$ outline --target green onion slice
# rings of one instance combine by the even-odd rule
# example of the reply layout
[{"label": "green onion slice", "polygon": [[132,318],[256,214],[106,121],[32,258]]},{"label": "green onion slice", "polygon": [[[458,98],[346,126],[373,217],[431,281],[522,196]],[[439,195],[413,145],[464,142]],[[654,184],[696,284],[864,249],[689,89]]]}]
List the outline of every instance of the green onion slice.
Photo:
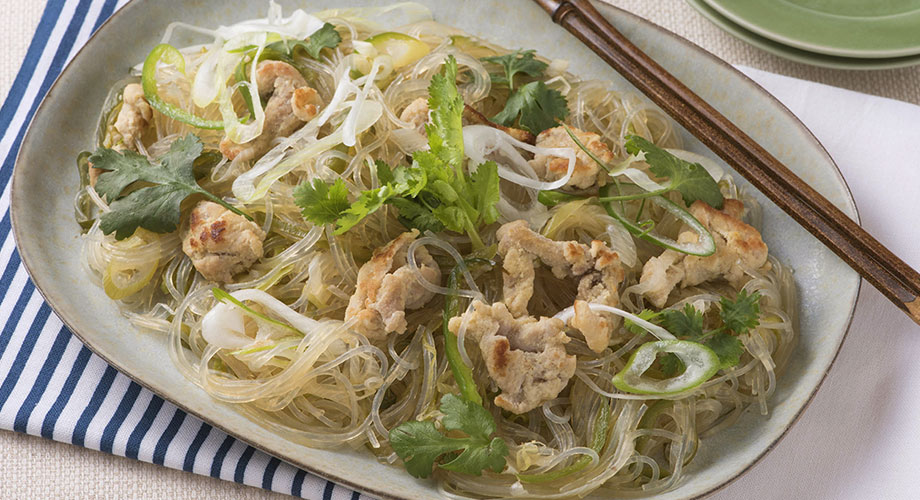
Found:
[{"label": "green onion slice", "polygon": [[[637,237],[662,247],[690,255],[701,256],[708,256],[714,254],[716,250],[715,242],[710,232],[691,214],[680,206],[661,196],[653,196],[646,199],[651,203],[660,207],[683,222],[698,234],[698,242],[680,243],[670,238],[656,234],[647,225],[631,221],[615,209],[612,201],[601,202],[609,215],[619,221],[629,232]],[[612,198],[611,184],[600,188],[600,198]]]},{"label": "green onion slice", "polygon": [[153,109],[168,117],[197,128],[219,130],[224,128],[223,122],[204,119],[191,113],[166,102],[159,97],[157,88],[156,77],[157,63],[162,62],[174,65],[178,71],[185,73],[185,60],[181,53],[174,47],[168,44],[159,44],[153,48],[145,60],[142,72],[142,85],[146,99]]},{"label": "green onion slice", "polygon": [[[697,387],[713,376],[719,369],[720,364],[718,356],[709,348],[696,342],[681,340],[665,340],[645,343],[633,352],[624,368],[613,377],[612,381],[616,388],[626,393],[655,395],[659,396],[677,394]],[[645,372],[654,362],[659,353],[673,353],[680,359],[686,368],[683,373],[675,377],[659,380],[643,376]]]}]

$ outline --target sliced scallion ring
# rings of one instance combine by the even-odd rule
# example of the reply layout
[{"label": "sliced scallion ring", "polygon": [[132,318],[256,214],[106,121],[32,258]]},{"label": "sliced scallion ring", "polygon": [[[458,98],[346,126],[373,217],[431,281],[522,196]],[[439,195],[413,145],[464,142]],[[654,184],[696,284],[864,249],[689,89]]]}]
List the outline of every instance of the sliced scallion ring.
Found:
[{"label": "sliced scallion ring", "polygon": [[[621,391],[635,394],[662,395],[671,395],[690,390],[700,385],[710,378],[719,370],[720,362],[716,353],[704,345],[694,342],[682,340],[663,340],[642,344],[630,357],[625,367],[613,377],[612,381],[615,387]],[[670,378],[658,380],[643,376],[645,372],[654,362],[659,353],[674,353],[687,368],[680,375]]]},{"label": "sliced scallion ring", "polygon": [[[661,196],[653,196],[645,199],[651,203],[660,207],[683,222],[698,234],[698,242],[681,243],[669,238],[656,234],[639,224],[630,220],[622,214],[618,213],[614,207],[614,202],[601,202],[608,214],[620,222],[632,234],[640,238],[662,247],[690,255],[701,256],[708,256],[714,254],[716,250],[715,243],[711,233],[691,214],[680,206]],[[613,196],[611,192],[613,185],[608,185],[601,188],[599,193],[601,198]]]},{"label": "sliced scallion ring", "polygon": [[179,72],[184,73],[185,69],[185,60],[180,51],[169,44],[161,44],[154,47],[145,60],[142,72],[142,85],[146,99],[152,108],[168,117],[197,128],[218,130],[224,127],[223,122],[205,119],[164,101],[158,94],[156,78],[157,63],[162,62],[174,65]]}]

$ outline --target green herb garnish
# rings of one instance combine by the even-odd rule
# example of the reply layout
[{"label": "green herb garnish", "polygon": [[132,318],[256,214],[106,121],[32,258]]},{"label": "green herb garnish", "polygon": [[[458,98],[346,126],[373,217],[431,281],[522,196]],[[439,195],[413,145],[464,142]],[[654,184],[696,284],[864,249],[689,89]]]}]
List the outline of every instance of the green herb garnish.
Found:
[{"label": "green herb garnish", "polygon": [[[143,156],[129,150],[120,152],[107,148],[100,148],[88,159],[94,167],[106,171],[98,177],[95,188],[99,195],[110,201],[110,211],[102,214],[100,227],[105,235],[114,232],[116,239],[121,240],[131,236],[139,226],[157,233],[167,233],[176,230],[180,221],[180,203],[190,195],[199,194],[250,220],[250,216],[200,187],[194,178],[194,162],[202,154],[202,145],[198,137],[190,134],[172,143],[168,152],[161,157],[159,164],[153,165]],[[150,183],[126,194],[122,194],[125,189],[137,182]]]},{"label": "green herb garnish", "polygon": [[548,66],[547,64],[535,58],[535,50],[525,50],[519,49],[511,53],[500,56],[484,57],[480,60],[500,65],[504,69],[504,74],[491,74],[491,79],[493,84],[506,85],[512,90],[514,90],[514,77],[518,72],[535,78],[540,77]]},{"label": "green herb garnish", "polygon": [[634,156],[644,152],[644,161],[649,164],[651,172],[659,177],[669,178],[669,183],[662,192],[675,190],[680,192],[687,207],[697,200],[702,200],[714,208],[721,209],[724,200],[718,185],[706,170],[699,163],[692,163],[682,159],[639,136],[630,135],[625,145],[626,151]]},{"label": "green herb garnish", "polygon": [[429,477],[435,467],[460,473],[480,476],[483,470],[499,472],[505,467],[508,450],[506,443],[499,437],[490,438],[497,428],[491,414],[480,405],[448,393],[442,397],[439,410],[445,415],[440,422],[445,431],[464,433],[467,437],[449,437],[439,431],[432,421],[412,421],[401,424],[389,432],[390,445],[403,461],[408,472],[419,479]]},{"label": "green herb garnish", "polygon": [[568,114],[567,101],[561,93],[548,87],[541,80],[527,84],[521,87],[509,97],[503,110],[490,120],[510,128],[519,118],[520,127],[536,135],[545,130],[556,126],[557,121],[563,120]]},{"label": "green herb garnish", "polygon": [[[658,324],[680,339],[701,343],[716,353],[720,361],[720,369],[728,368],[737,365],[745,349],[737,336],[745,333],[758,326],[760,313],[759,301],[761,297],[759,292],[749,294],[743,290],[732,300],[722,296],[720,303],[720,317],[722,325],[712,330],[704,331],[703,315],[688,303],[682,310],[669,309],[657,312],[646,309],[636,315],[641,318]],[[685,367],[674,354],[668,354],[658,358],[663,374],[670,376],[682,372]],[[624,326],[633,334],[641,334],[646,331],[627,319]]]},{"label": "green herb garnish", "polygon": [[486,162],[479,165],[472,174],[465,172],[462,130],[463,102],[456,85],[457,62],[451,55],[440,74],[435,75],[429,88],[429,105],[432,123],[426,126],[430,150],[414,152],[412,165],[393,168],[378,161],[377,172],[381,187],[360,193],[355,201],[349,203],[344,182],[338,179],[331,187],[320,187],[323,181],[317,180],[299,185],[294,192],[294,201],[302,210],[302,216],[316,224],[336,223],[336,234],[344,233],[387,202],[399,209],[399,220],[408,227],[437,232],[445,229],[467,233],[477,248],[484,246],[478,234],[478,224],[494,222],[499,217],[495,206],[499,200],[499,179],[495,162]]}]

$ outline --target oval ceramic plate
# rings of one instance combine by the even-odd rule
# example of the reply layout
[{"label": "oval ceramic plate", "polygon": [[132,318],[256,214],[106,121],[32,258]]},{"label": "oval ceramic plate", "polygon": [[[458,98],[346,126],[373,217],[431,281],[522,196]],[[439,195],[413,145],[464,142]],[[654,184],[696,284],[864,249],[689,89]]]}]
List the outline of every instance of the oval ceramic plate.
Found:
[{"label": "oval ceramic plate", "polygon": [[687,2],[713,23],[734,36],[760,49],[786,59],[805,64],[836,69],[853,70],[871,70],[890,69],[913,66],[920,64],[920,55],[916,55],[891,58],[861,58],[836,56],[811,52],[786,45],[764,37],[746,29],[727,18],[711,7],[703,0],[687,0]]},{"label": "oval ceramic plate", "polygon": [[703,0],[711,7],[738,25],[764,37],[792,47],[812,52],[843,57],[872,58],[886,58],[907,56],[920,54],[920,0]]},{"label": "oval ceramic plate", "polygon": [[[117,81],[159,41],[166,26],[176,18],[209,27],[264,15],[265,3],[248,0],[135,0],[118,12],[102,27],[65,70],[37,112],[21,148],[13,176],[12,201],[13,224],[20,254],[37,287],[64,322],[96,353],[147,388],[215,426],[267,452],[324,477],[382,497],[416,499],[440,497],[432,482],[412,479],[402,468],[382,465],[364,451],[309,449],[255,424],[229,406],[218,403],[171,368],[165,339],[136,331],[101,290],[90,283],[79,263],[80,235],[72,216],[72,199],[79,185],[73,162],[77,153],[92,144],[99,108],[111,84]],[[680,486],[659,498],[689,498],[713,491],[748,469],[779,440],[804,409],[828,371],[846,333],[860,284],[859,276],[767,200],[761,199],[764,209],[764,236],[777,258],[794,265],[801,298],[801,342],[777,388],[768,419],[750,410],[733,426],[705,442]],[[841,175],[823,148],[795,117],[757,85],[726,64],[680,38],[621,10],[597,5],[619,30],[732,120],[854,219],[857,210]],[[437,19],[510,48],[534,48],[547,57],[569,59],[572,68],[583,77],[612,80],[615,88],[631,89],[630,85],[564,30],[552,23],[546,13],[530,0],[452,1],[426,0]],[[366,0],[299,0],[296,5],[313,11],[324,8],[384,3]],[[711,155],[701,144],[682,130],[688,149]],[[508,30],[504,20],[512,19],[527,30]],[[296,2],[283,1],[284,8],[292,9]]]}]

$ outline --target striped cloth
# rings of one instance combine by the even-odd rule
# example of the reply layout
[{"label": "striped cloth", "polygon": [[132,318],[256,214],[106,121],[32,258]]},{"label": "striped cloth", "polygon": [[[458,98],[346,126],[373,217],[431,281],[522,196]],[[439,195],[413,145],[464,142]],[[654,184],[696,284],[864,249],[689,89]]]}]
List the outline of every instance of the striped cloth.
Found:
[{"label": "striped cloth", "polygon": [[11,171],[26,129],[39,103],[59,73],[98,27],[127,0],[49,0],[22,66],[0,113],[0,185],[3,189],[0,199],[0,237],[3,241],[0,251],[0,317],[7,319],[0,333],[0,428],[23,432],[153,463],[311,499],[358,499],[367,497],[289,465],[239,441],[189,415],[129,379],[88,350],[59,320],[36,290],[21,263],[11,235],[9,204]]}]

